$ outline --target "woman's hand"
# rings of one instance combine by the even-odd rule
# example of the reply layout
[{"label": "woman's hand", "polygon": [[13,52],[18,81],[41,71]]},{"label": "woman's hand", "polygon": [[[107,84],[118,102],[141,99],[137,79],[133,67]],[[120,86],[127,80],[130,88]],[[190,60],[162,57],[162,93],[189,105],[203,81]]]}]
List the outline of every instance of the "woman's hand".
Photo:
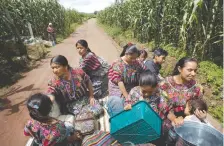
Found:
[{"label": "woman's hand", "polygon": [[131,104],[127,104],[124,108],[124,110],[131,110],[132,109],[132,105]]},{"label": "woman's hand", "polygon": [[204,109],[203,111],[196,109],[195,113],[194,113],[200,120],[204,121],[205,120],[207,116],[207,113]]},{"label": "woman's hand", "polygon": [[95,105],[95,100],[93,96],[90,96],[90,100],[89,98],[90,102],[90,105],[93,106]]},{"label": "woman's hand", "polygon": [[181,126],[184,122],[184,120],[182,116],[177,118],[176,118],[172,121],[172,125],[175,126]]}]

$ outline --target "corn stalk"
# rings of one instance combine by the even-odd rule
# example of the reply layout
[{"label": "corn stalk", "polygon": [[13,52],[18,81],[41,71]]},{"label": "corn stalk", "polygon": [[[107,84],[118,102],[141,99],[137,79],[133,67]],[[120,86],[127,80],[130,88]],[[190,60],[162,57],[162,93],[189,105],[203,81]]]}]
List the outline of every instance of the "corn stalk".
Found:
[{"label": "corn stalk", "polygon": [[98,14],[98,18],[100,22],[107,25],[120,27],[124,30],[130,29],[129,30],[133,31],[134,37],[141,42],[149,42],[154,41],[157,46],[164,44],[169,44],[179,50],[177,52],[186,51],[189,56],[194,56],[201,60],[211,60],[220,65],[222,65],[222,59],[223,53],[222,53],[223,37],[223,24],[222,26],[223,18],[223,0],[160,0],[162,1],[154,0],[128,0],[123,3],[119,3],[108,8]]}]

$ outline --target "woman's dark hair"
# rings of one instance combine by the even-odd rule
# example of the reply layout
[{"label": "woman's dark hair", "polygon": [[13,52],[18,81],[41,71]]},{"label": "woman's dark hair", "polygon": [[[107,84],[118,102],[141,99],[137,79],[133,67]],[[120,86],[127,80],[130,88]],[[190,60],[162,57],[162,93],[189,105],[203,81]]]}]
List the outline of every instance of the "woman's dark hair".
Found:
[{"label": "woman's dark hair", "polygon": [[144,57],[147,58],[148,56],[148,55],[147,51],[143,50],[140,50],[140,56],[142,53]]},{"label": "woman's dark hair", "polygon": [[155,56],[162,56],[162,55],[166,57],[168,54],[169,53],[165,50],[161,48],[158,48],[154,50],[154,53],[153,58],[155,58]]},{"label": "woman's dark hair", "polygon": [[86,40],[78,40],[76,43],[76,48],[78,44],[79,44],[86,48],[87,50],[87,52],[92,52],[90,49]]},{"label": "woman's dark hair", "polygon": [[156,76],[157,75],[154,75],[151,71],[147,70],[149,71],[146,71],[140,74],[139,82],[139,86],[150,86],[154,88],[157,86],[158,82]]},{"label": "woman's dark hair", "polygon": [[120,57],[122,57],[126,54],[136,54],[134,53],[138,54],[139,57],[140,53],[136,46],[137,45],[131,44],[133,43],[129,43],[127,44],[123,47],[123,50],[121,54],[120,53]]},{"label": "woman's dark hair", "polygon": [[55,56],[51,59],[50,64],[54,63],[64,66],[68,66],[68,61],[66,57],[62,55],[59,55]]},{"label": "woman's dark hair", "polygon": [[50,62],[50,65],[53,63],[61,65],[66,67],[67,66],[69,70],[70,67],[68,63],[68,61],[65,56],[61,55],[56,55],[58,56],[53,57]]},{"label": "woman's dark hair", "polygon": [[195,99],[190,99],[188,102],[189,107],[190,105],[190,112],[189,110],[190,114],[194,114],[196,110],[197,109],[201,111],[203,111],[203,110],[207,112],[208,111],[208,107],[205,101],[199,98]]},{"label": "woman's dark hair", "polygon": [[44,123],[50,120],[49,114],[52,108],[52,104],[53,104],[52,102],[48,96],[41,93],[36,93],[38,94],[31,95],[28,100],[27,103],[27,107],[29,111],[30,116],[35,120],[40,121],[38,122]]},{"label": "woman's dark hair", "polygon": [[180,74],[178,68],[178,67],[183,68],[187,62],[193,62],[197,63],[197,60],[193,58],[184,57],[180,59],[176,64],[172,74],[173,76],[176,75]]}]

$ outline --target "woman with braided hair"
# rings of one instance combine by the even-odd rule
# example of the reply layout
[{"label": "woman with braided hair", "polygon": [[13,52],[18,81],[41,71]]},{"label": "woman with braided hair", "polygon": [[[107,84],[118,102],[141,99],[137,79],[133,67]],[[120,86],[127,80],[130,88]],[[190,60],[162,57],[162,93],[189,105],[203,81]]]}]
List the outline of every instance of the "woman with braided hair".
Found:
[{"label": "woman with braided hair", "polygon": [[36,145],[37,144],[39,144],[43,146],[57,146],[61,145],[66,146],[74,145],[76,142],[81,140],[81,136],[80,132],[74,130],[74,128],[66,123],[58,120],[49,116],[52,106],[52,102],[48,96],[40,93],[38,93],[33,95],[28,99],[27,106],[29,113],[29,114],[32,119],[27,122],[24,129],[24,135],[26,136],[30,136],[34,137]]}]

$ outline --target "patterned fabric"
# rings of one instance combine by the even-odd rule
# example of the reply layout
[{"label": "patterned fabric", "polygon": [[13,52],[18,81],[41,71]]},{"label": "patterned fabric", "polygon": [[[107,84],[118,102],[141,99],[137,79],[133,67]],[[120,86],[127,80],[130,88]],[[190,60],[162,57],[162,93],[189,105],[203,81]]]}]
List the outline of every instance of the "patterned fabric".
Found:
[{"label": "patterned fabric", "polygon": [[140,86],[138,86],[134,87],[130,92],[129,95],[130,101],[125,100],[127,101],[125,101],[125,105],[130,104],[132,105],[139,101],[144,100],[153,108],[153,110],[159,114],[158,106],[160,102],[160,97],[156,95],[156,93],[153,95],[149,97],[145,98],[143,98],[143,95],[142,95]]},{"label": "patterned fabric", "polygon": [[81,58],[79,63],[81,68],[89,75],[92,82],[92,84],[94,92],[94,97],[97,99],[104,97],[106,95],[108,88],[108,79],[107,75],[109,68],[109,64],[103,59],[95,55],[94,53],[90,52],[84,57],[86,58]]},{"label": "patterned fabric", "polygon": [[165,115],[170,111],[174,112],[176,114],[181,113],[181,115],[175,115],[178,116],[184,116],[184,110],[187,100],[194,98],[201,98],[203,94],[202,92],[203,92],[202,86],[196,83],[197,82],[193,80],[185,84],[176,84],[173,78],[174,77],[167,77],[164,81],[160,83],[159,87],[160,91],[160,96],[163,97],[164,100],[161,105],[160,103],[159,109],[160,107],[163,111],[163,112]]},{"label": "patterned fabric", "polygon": [[95,76],[91,78],[93,88],[94,94],[94,98],[96,99],[100,99],[108,95],[108,79],[107,75],[103,75],[105,76],[99,77]]},{"label": "patterned fabric", "polygon": [[67,102],[67,107],[70,113],[71,113],[76,116],[79,114],[86,113],[84,112],[89,112],[89,111],[93,113],[95,117],[96,117],[102,114],[103,110],[103,109],[99,103],[100,102],[95,101],[95,105],[93,106],[92,107],[89,103],[89,100],[86,96],[85,98],[78,100],[68,103]]},{"label": "patterned fabric", "polygon": [[196,81],[192,80],[189,82],[185,84],[176,84],[172,76],[166,78],[161,82],[159,83],[160,97],[162,97],[162,101],[160,103],[158,108],[160,109],[161,113],[162,114],[159,114],[164,116],[163,120],[164,119],[162,127],[162,130],[163,136],[167,143],[173,143],[174,139],[170,135],[169,133],[175,133],[173,129],[173,127],[171,121],[166,117],[167,115],[170,111],[174,113],[177,117],[181,116],[184,117],[184,111],[186,104],[186,103],[189,99],[196,98],[201,98],[203,94],[202,92],[203,92],[202,86],[196,83]]},{"label": "patterned fabric", "polygon": [[94,134],[86,136],[83,140],[82,145],[83,146],[121,146],[110,134],[109,132],[100,131],[96,131]]},{"label": "patterned fabric", "polygon": [[93,112],[95,116],[97,116],[102,113],[103,109],[97,101],[94,106],[90,106],[89,103],[89,98],[87,88],[88,83],[90,80],[89,76],[81,69],[71,69],[71,73],[72,77],[71,81],[64,81],[59,78],[55,77],[51,80],[50,81],[48,85],[48,91],[46,91],[50,94],[54,94],[58,89],[63,93],[63,97],[61,98],[64,98],[63,102],[67,103],[65,105],[67,108],[68,112],[76,116],[76,115],[80,113],[80,112],[89,111]]},{"label": "patterned fabric", "polygon": [[147,60],[144,64],[147,68],[148,69],[153,73],[156,75],[158,75],[161,68],[161,65],[159,64],[154,63],[154,61],[152,60]]},{"label": "patterned fabric", "polygon": [[[59,121],[59,122],[56,123],[51,125],[44,125],[38,122],[33,120],[29,120],[27,124],[25,126],[24,130],[24,134],[27,136],[34,136],[36,143],[41,144],[44,146],[52,146],[60,143],[66,144],[64,143],[66,139],[69,134],[67,131],[66,127],[64,123]],[[68,130],[71,131],[71,130],[72,129]]]},{"label": "patterned fabric", "polygon": [[122,81],[123,82],[128,93],[129,93],[132,88],[136,86],[138,86],[138,82],[140,73],[144,71],[146,69],[145,66],[144,66],[137,61],[137,60],[130,65],[127,64],[120,58],[113,63],[109,70],[108,79],[109,77],[109,96],[115,96],[122,97],[122,93],[119,88],[118,85],[118,83]]},{"label": "patterned fabric", "polygon": [[49,81],[48,86],[48,91],[46,91],[50,94],[54,93],[56,88],[59,89],[60,89],[61,92],[63,92],[63,95],[68,95],[64,97],[66,102],[77,100],[86,97],[88,97],[87,87],[90,80],[89,76],[81,69],[77,69],[79,68],[75,69],[71,69],[70,71],[71,75],[71,79],[70,81],[66,81],[55,76],[54,78]]},{"label": "patterned fabric", "polygon": [[101,64],[98,59],[96,55],[94,53],[90,52],[83,58],[81,58],[79,63],[81,68],[88,74],[91,74],[92,71],[95,71],[100,68]]},{"label": "patterned fabric", "polygon": [[92,134],[95,130],[95,120],[94,115],[90,112],[85,112],[81,114],[79,114],[77,115],[75,121],[74,120],[75,128],[75,129],[80,131],[82,134],[83,135],[87,135]]}]

